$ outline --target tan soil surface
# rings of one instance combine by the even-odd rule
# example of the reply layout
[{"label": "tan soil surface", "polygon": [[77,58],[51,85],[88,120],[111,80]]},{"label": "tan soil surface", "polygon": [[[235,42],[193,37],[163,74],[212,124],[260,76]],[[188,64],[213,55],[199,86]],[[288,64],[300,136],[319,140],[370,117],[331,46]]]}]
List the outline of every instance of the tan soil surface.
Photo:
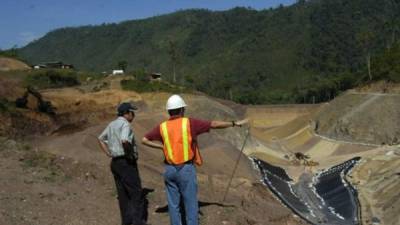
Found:
[{"label": "tan soil surface", "polygon": [[400,114],[400,94],[365,93],[353,92],[349,92],[331,102],[328,106],[324,107],[315,119],[317,126],[317,133],[332,138],[340,140],[373,144],[379,145],[384,144],[389,144],[391,145],[400,143],[400,117],[396,116]]},{"label": "tan soil surface", "polygon": [[364,224],[372,224],[374,219],[380,221],[380,224],[391,225],[395,225],[399,224],[400,218],[399,214],[400,210],[400,147],[391,147],[389,148],[383,148],[376,154],[364,157],[360,163],[353,171],[351,175],[351,181],[358,190],[362,211],[361,213]]},{"label": "tan soil surface", "polygon": [[385,81],[377,81],[379,82],[372,83],[356,89],[357,92],[368,93],[395,93],[400,94],[400,85],[398,84]]},{"label": "tan soil surface", "polygon": [[4,71],[21,70],[27,70],[31,69],[30,66],[29,66],[23,62],[20,61],[15,59],[4,57],[0,56],[0,71]]},{"label": "tan soil surface", "polygon": [[[32,120],[46,125],[45,135],[39,133],[26,139],[31,147],[23,146],[3,138],[0,142],[0,174],[2,178],[0,182],[0,224],[20,225],[45,224],[94,224],[98,225],[119,224],[119,212],[113,179],[109,167],[109,159],[99,150],[96,137],[115,116],[115,106],[122,101],[132,101],[141,107],[133,124],[138,140],[149,130],[166,118],[164,111],[165,102],[169,94],[163,93],[150,93],[140,95],[134,92],[126,92],[116,89],[87,93],[75,88],[64,89],[46,90],[41,92],[44,98],[52,102],[57,108],[58,117],[45,124],[49,117],[36,115]],[[200,137],[199,141],[205,163],[202,167],[198,167],[199,196],[201,213],[200,224],[235,224],[248,225],[252,224],[291,225],[306,224],[278,201],[259,180],[257,173],[253,170],[252,165],[246,157],[242,156],[226,201],[221,202],[239,152],[238,148],[243,142],[245,128],[213,131]],[[168,215],[165,210],[166,202],[162,176],[163,170],[163,157],[160,151],[147,148],[139,144],[140,153],[139,166],[144,188],[155,189],[148,196],[149,223],[153,225],[168,225]],[[224,104],[199,95],[184,95],[188,105],[188,116],[231,120],[237,118],[236,112]],[[25,113],[34,113],[27,110],[21,110]]]},{"label": "tan soil surface", "polygon": [[[110,77],[111,89],[85,93],[84,87],[59,89],[42,91],[44,98],[51,101],[57,108],[58,117],[54,120],[46,116],[27,110],[22,110],[25,119],[30,118],[26,124],[22,123],[14,129],[21,131],[26,130],[40,135],[28,138],[33,149],[24,150],[13,145],[3,143],[0,160],[1,187],[0,198],[0,224],[119,224],[119,217],[113,181],[109,168],[109,160],[98,149],[96,137],[110,120],[115,119],[115,108],[121,101],[131,101],[141,107],[133,124],[136,136],[140,139],[145,133],[166,118],[165,103],[170,93],[139,93],[122,91]],[[393,122],[393,111],[383,112],[384,117],[377,119],[381,112],[376,106],[382,109],[396,105],[395,95],[355,94],[350,92],[339,97],[329,104],[306,106],[260,106],[247,108],[227,101],[215,100],[204,95],[188,94],[183,95],[188,105],[187,115],[204,119],[233,120],[246,115],[251,119],[250,137],[244,149],[245,155],[259,158],[285,169],[295,181],[303,172],[316,172],[360,155],[363,161],[354,168],[352,178],[359,192],[364,222],[368,225],[375,216],[384,224],[393,225],[399,218],[396,199],[400,194],[398,175],[391,176],[398,166],[398,149],[362,144],[358,138],[324,135],[319,129],[336,130],[333,126],[342,118],[352,122],[354,126],[345,127],[361,137],[372,137],[373,132],[368,129],[367,124]],[[306,224],[299,219],[294,217],[290,210],[280,204],[266,187],[260,184],[258,175],[246,157],[242,157],[226,202],[222,203],[222,198],[240,148],[243,143],[247,128],[219,130],[201,136],[199,140],[205,162],[204,166],[198,168],[199,196],[201,203],[201,224],[280,224]],[[154,225],[168,224],[168,216],[165,212],[166,201],[163,189],[162,173],[163,169],[161,152],[140,145],[140,155],[139,166],[144,186],[155,190],[149,196],[149,222]],[[309,161],[316,162],[311,166],[293,157],[297,151],[310,156]],[[16,123],[3,116],[5,127],[13,127]],[[384,198],[375,193],[375,189],[385,192]],[[364,117],[365,123],[357,122],[360,115]],[[378,182],[381,177],[386,177],[383,182]],[[387,135],[397,136],[396,132]]]},{"label": "tan soil surface", "polygon": [[24,93],[25,89],[21,87],[21,81],[20,81],[16,79],[10,79],[9,77],[5,77],[1,75],[3,74],[0,71],[0,94],[1,98],[5,98],[10,101],[15,101],[16,98],[21,97]]},{"label": "tan soil surface", "polygon": [[252,118],[252,127],[261,129],[266,130],[271,128],[280,126],[284,125],[293,120],[301,116],[308,115],[312,113],[317,109],[318,109],[319,105],[276,105],[268,106],[270,105],[261,106],[263,105],[255,106],[248,106],[246,112],[246,116]]}]

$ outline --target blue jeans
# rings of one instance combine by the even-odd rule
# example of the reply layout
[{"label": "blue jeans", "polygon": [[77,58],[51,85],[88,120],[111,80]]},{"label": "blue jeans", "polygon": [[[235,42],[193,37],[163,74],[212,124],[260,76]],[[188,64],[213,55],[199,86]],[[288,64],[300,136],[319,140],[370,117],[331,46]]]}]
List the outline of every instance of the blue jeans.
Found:
[{"label": "blue jeans", "polygon": [[168,205],[169,212],[171,225],[182,225],[181,217],[180,200],[183,199],[184,210],[186,217],[186,225],[198,225],[198,210],[197,187],[197,180],[196,169],[193,164],[185,164],[181,166],[166,165],[165,170],[164,177],[166,189]]}]

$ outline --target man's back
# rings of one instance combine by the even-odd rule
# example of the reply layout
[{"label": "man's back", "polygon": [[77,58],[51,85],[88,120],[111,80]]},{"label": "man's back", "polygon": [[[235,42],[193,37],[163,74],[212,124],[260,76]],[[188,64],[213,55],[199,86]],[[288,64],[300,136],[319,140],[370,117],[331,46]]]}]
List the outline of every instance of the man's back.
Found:
[{"label": "man's back", "polygon": [[124,155],[124,149],[123,151],[122,141],[127,141],[131,143],[132,143],[133,137],[133,133],[129,123],[124,117],[118,117],[118,118],[111,122],[102,133],[99,137],[99,139],[106,143],[110,152],[113,157],[116,157]]},{"label": "man's back", "polygon": [[118,118],[110,123],[104,130],[99,137],[99,143],[102,150],[108,155],[106,156],[112,157],[110,168],[115,180],[118,196],[118,200],[121,214],[121,220],[122,224],[127,225],[135,224],[140,225],[145,225],[146,216],[147,214],[144,205],[144,197],[142,190],[141,182],[136,162],[137,158],[137,152],[132,129],[130,124],[133,120],[135,116],[134,110],[138,108],[128,103],[121,103],[118,107]]}]

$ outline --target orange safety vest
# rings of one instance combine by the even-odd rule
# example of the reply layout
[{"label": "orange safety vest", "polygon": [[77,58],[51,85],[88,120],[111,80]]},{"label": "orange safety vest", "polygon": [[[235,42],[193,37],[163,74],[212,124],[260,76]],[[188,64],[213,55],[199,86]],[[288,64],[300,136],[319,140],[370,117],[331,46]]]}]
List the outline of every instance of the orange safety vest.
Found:
[{"label": "orange safety vest", "polygon": [[202,160],[197,146],[192,150],[192,138],[191,134],[190,121],[188,118],[183,117],[163,122],[160,126],[160,132],[163,140],[164,146],[163,150],[166,161],[170,164],[175,165],[182,164],[192,160],[198,165],[202,165]]}]

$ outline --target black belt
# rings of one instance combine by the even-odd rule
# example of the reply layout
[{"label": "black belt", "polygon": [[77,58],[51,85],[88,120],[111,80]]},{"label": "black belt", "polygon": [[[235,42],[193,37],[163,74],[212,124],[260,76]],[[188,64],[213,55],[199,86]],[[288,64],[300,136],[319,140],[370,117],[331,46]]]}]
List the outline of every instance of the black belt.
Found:
[{"label": "black belt", "polygon": [[124,155],[120,156],[117,156],[112,158],[113,162],[114,161],[122,159],[126,159]]},{"label": "black belt", "polygon": [[179,167],[187,164],[193,164],[193,160],[189,160],[183,163],[179,164],[174,164],[168,163],[165,159],[164,162],[167,166],[168,165]]},{"label": "black belt", "polygon": [[112,158],[112,162],[117,163],[115,162],[120,162],[122,160],[127,161],[125,162],[131,165],[135,165],[135,166],[137,165],[137,161],[135,160],[136,161],[131,161],[128,159],[123,155],[121,156],[117,156]]}]

